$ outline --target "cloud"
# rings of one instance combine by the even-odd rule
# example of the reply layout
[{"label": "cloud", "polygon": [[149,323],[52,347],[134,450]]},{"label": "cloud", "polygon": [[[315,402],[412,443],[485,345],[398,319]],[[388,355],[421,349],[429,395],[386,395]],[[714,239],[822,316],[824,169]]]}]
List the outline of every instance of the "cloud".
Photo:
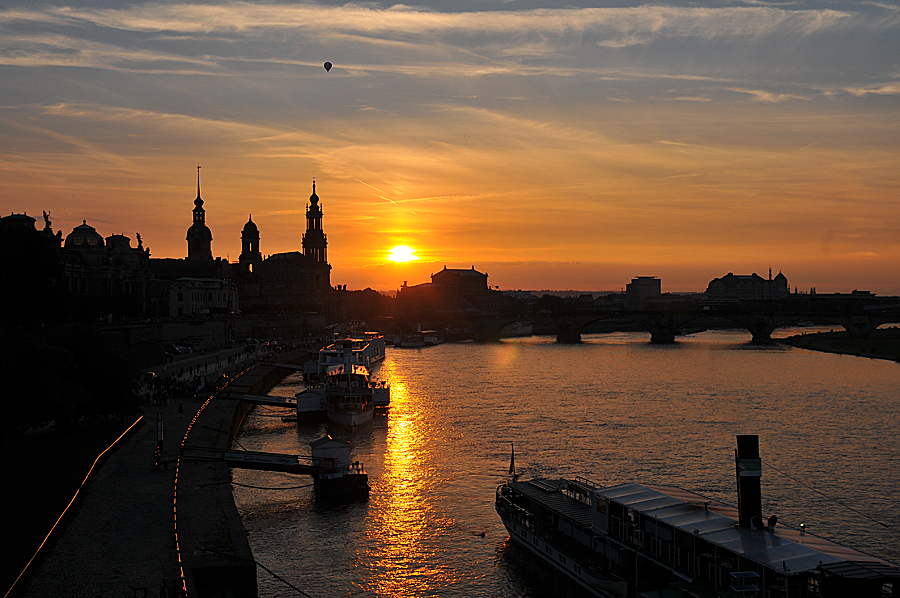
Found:
[{"label": "cloud", "polygon": [[776,93],[765,90],[755,89],[727,88],[728,90],[737,93],[750,95],[754,101],[766,103],[778,103],[795,100],[809,100],[809,97],[786,93]]},{"label": "cloud", "polygon": [[326,6],[314,4],[256,4],[233,2],[216,5],[147,2],[123,8],[89,8],[51,7],[40,9],[8,9],[0,12],[0,25],[22,27],[24,23],[87,28],[91,26],[125,31],[155,33],[164,32],[187,34],[241,33],[251,35],[278,31],[327,36],[336,32],[366,34],[414,35],[449,34],[483,35],[535,33],[561,34],[606,33],[612,35],[667,35],[711,38],[725,36],[759,36],[788,31],[804,34],[838,26],[853,14],[829,9],[791,10],[769,7],[736,7],[710,8],[647,6],[628,8],[587,8],[539,9],[516,11],[439,12],[399,6],[383,9],[360,5]]},{"label": "cloud", "polygon": [[883,84],[875,87],[855,88],[847,88],[846,91],[858,97],[862,97],[868,95],[900,95],[900,83],[890,83],[888,84]]}]

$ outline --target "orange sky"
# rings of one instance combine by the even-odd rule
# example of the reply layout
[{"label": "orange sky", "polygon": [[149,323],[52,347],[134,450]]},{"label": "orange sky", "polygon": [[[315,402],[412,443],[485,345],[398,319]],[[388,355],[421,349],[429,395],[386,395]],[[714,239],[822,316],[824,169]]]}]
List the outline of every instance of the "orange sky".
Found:
[{"label": "orange sky", "polygon": [[[263,254],[299,250],[311,180],[315,178],[324,213],[333,283],[387,290],[424,281],[443,266],[479,268],[500,288],[616,290],[638,275],[661,276],[664,291],[701,291],[714,276],[780,270],[801,290],[900,292],[900,80],[897,5],[835,5],[831,8],[647,6],[487,9],[431,1],[426,8],[222,3],[208,5],[135,3],[109,8],[99,1],[92,7],[10,5],[0,13],[0,201],[4,213],[50,211],[54,226],[66,234],[84,218],[103,235],[140,232],[153,257],[184,257],[199,163],[214,255],[238,259],[241,230],[250,212],[259,227]],[[416,249],[421,260],[401,265],[387,260],[388,250],[399,243]],[[326,59],[336,66],[328,73],[320,66]]]}]

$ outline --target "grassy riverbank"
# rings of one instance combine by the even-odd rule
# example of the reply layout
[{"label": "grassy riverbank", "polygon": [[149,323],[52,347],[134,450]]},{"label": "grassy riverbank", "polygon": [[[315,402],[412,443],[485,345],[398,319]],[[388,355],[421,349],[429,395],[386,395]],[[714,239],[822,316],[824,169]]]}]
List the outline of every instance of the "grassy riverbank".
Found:
[{"label": "grassy riverbank", "polygon": [[789,337],[780,341],[795,347],[826,352],[861,356],[870,358],[900,361],[900,328],[895,327],[876,330],[869,338],[853,338],[846,331],[805,334]]}]

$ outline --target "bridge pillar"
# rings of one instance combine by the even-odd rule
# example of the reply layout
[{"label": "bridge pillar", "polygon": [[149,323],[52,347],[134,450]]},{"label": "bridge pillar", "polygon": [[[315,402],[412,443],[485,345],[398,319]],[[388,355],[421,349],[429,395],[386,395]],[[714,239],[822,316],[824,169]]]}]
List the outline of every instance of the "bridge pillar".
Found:
[{"label": "bridge pillar", "polygon": [[564,344],[580,344],[581,340],[580,327],[576,326],[572,321],[562,320],[558,324],[558,328],[557,343]]},{"label": "bridge pillar", "polygon": [[670,315],[666,315],[660,316],[658,315],[651,318],[649,322],[649,330],[651,334],[650,342],[656,344],[667,344],[674,343],[679,327],[676,323],[674,317]]},{"label": "bridge pillar", "polygon": [[771,341],[771,333],[778,327],[778,323],[772,318],[764,317],[758,317],[744,323],[752,336],[752,342],[767,342]]},{"label": "bridge pillar", "polygon": [[836,319],[837,322],[854,338],[867,338],[884,322],[880,319],[865,315],[855,315]]}]

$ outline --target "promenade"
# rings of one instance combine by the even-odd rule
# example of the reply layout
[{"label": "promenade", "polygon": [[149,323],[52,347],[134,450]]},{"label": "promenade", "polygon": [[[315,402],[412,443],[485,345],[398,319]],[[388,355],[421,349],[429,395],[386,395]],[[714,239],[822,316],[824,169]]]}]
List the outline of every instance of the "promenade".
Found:
[{"label": "promenade", "polygon": [[[83,489],[66,522],[29,573],[25,587],[17,586],[14,595],[41,598],[49,596],[86,597],[178,596],[186,589],[188,596],[256,596],[255,566],[240,518],[232,498],[228,468],[218,456],[228,445],[245,409],[239,399],[246,392],[263,392],[290,371],[259,363],[207,402],[203,400],[174,400],[163,406],[146,406],[144,419],[117,446]],[[161,414],[164,430],[163,455],[167,465],[158,467],[154,462],[157,434],[157,414]],[[277,359],[287,360],[298,356],[284,355]],[[184,417],[179,416],[179,405],[183,403]]]}]

